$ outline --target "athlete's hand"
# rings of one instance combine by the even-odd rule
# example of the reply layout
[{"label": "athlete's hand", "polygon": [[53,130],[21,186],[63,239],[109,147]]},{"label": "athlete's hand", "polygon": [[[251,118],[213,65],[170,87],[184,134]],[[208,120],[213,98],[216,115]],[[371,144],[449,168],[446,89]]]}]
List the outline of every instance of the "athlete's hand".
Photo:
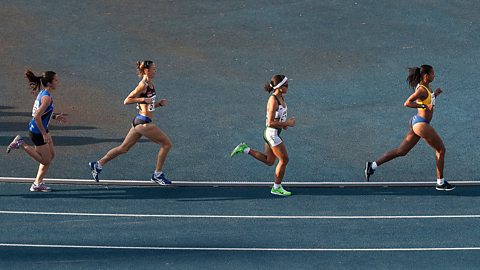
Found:
[{"label": "athlete's hand", "polygon": [[144,102],[147,104],[152,104],[154,99],[155,98],[144,98]]},{"label": "athlete's hand", "polygon": [[58,113],[55,117],[55,120],[61,123],[66,123],[67,121],[66,115],[65,117],[61,112],[59,115]]},{"label": "athlete's hand", "polygon": [[168,104],[168,100],[166,99],[161,99],[158,104],[160,106],[166,106]]},{"label": "athlete's hand", "polygon": [[295,125],[295,119],[296,118],[292,117],[291,118],[287,120],[287,125],[291,127],[294,127]]},{"label": "athlete's hand", "polygon": [[434,93],[435,97],[436,97],[442,93],[443,92],[441,88],[437,88]]},{"label": "athlete's hand", "polygon": [[427,104],[426,106],[427,108],[425,109],[429,110],[432,110],[434,106],[433,104]]},{"label": "athlete's hand", "polygon": [[48,144],[52,143],[52,141],[51,137],[49,133],[47,133],[43,135],[44,142]]}]

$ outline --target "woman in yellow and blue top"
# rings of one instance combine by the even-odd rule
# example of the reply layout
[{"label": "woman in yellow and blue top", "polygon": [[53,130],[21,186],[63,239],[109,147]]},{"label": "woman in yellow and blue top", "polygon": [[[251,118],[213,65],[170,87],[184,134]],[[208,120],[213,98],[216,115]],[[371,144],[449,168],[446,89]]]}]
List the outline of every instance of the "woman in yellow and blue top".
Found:
[{"label": "woman in yellow and blue top", "polygon": [[434,80],[435,76],[433,67],[429,65],[423,65],[420,67],[409,68],[409,73],[407,80],[410,87],[414,89],[414,93],[408,97],[404,104],[405,107],[414,108],[418,109],[418,113],[410,119],[409,126],[409,131],[400,146],[385,153],[378,159],[374,162],[366,162],[365,175],[367,182],[369,178],[374,173],[378,166],[400,156],[405,156],[418,142],[421,137],[436,151],[436,165],[437,181],[436,190],[452,191],[455,187],[444,180],[443,169],[444,169],[445,147],[442,140],[435,130],[430,124],[433,116],[435,104],[435,100],[442,91],[439,87],[433,92],[430,88],[430,83]]}]

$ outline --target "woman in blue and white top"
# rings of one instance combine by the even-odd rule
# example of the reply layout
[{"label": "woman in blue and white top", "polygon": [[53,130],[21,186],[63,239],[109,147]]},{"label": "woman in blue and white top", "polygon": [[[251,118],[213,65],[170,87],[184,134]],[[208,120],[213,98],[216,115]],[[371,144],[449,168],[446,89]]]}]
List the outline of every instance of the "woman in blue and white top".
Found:
[{"label": "woman in blue and white top", "polygon": [[155,143],[160,144],[161,146],[157,156],[157,160],[155,170],[150,180],[161,185],[168,185],[172,182],[167,179],[162,170],[167,155],[171,148],[172,144],[168,136],[159,128],[153,122],[153,117],[155,108],[167,105],[167,99],[156,100],[156,91],[153,83],[156,73],[156,66],[154,62],[147,60],[137,62],[137,73],[141,80],[133,91],[128,95],[124,101],[124,105],[131,104],[137,104],[138,112],[132,121],[132,125],[122,144],[108,151],[100,160],[89,163],[92,175],[95,181],[99,182],[99,174],[106,163],[120,155],[126,153],[139,141],[143,135]]},{"label": "woman in blue and white top", "polygon": [[231,152],[231,156],[242,153],[247,153],[269,166],[273,166],[277,157],[279,161],[275,171],[275,176],[274,185],[271,190],[271,194],[283,196],[290,196],[292,193],[284,189],[281,185],[289,159],[285,144],[283,140],[280,136],[281,131],[295,126],[295,118],[291,118],[287,119],[287,106],[284,97],[288,91],[288,78],[284,75],[274,75],[271,80],[263,88],[269,93],[273,92],[269,98],[267,105],[266,126],[264,131],[265,153],[260,152],[252,149],[242,142]]},{"label": "woman in blue and white top", "polygon": [[29,191],[35,192],[38,191],[43,192],[47,192],[51,190],[43,181],[45,175],[54,157],[54,145],[48,128],[51,118],[61,122],[66,122],[66,118],[61,114],[53,114],[54,108],[52,94],[56,90],[58,83],[58,77],[54,71],[47,71],[37,78],[31,70],[26,70],[25,75],[28,80],[32,89],[32,93],[37,95],[32,112],[32,119],[29,124],[29,135],[35,147],[33,148],[26,144],[21,136],[17,135],[7,148],[7,154],[13,149],[22,149],[34,159],[40,163],[37,175]]}]

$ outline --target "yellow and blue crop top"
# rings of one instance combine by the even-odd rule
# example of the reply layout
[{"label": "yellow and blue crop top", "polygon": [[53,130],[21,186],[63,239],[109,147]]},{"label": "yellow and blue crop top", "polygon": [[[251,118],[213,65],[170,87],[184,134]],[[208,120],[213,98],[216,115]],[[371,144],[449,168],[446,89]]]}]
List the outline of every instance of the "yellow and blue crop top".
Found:
[{"label": "yellow and blue crop top", "polygon": [[[417,99],[416,103],[420,105],[426,105],[433,104],[431,105],[435,106],[435,96],[429,88],[424,85],[420,84],[418,84],[415,89],[415,91],[420,87],[422,87],[426,89],[428,94],[427,98],[422,101],[418,101]],[[421,110],[427,110],[424,108],[418,108]]]}]

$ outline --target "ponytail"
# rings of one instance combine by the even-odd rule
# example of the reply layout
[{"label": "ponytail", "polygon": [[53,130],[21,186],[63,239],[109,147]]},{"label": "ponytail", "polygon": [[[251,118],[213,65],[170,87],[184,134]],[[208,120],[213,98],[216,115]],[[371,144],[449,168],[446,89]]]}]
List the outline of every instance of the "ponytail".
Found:
[{"label": "ponytail", "polygon": [[423,77],[423,75],[428,74],[432,71],[433,67],[429,65],[423,65],[420,67],[409,67],[408,70],[407,82],[412,89],[415,89],[416,85],[418,85],[421,81]]},{"label": "ponytail", "polygon": [[29,82],[29,86],[31,89],[31,93],[35,95],[39,92],[41,87],[42,87],[42,83],[41,81],[42,77],[37,77],[33,72],[28,69],[25,72],[25,76],[28,80]]},{"label": "ponytail", "polygon": [[25,76],[29,82],[29,86],[31,89],[31,93],[35,95],[39,92],[42,87],[46,87],[49,83],[53,82],[54,77],[56,73],[52,71],[48,71],[44,72],[41,76],[36,76],[31,70],[27,69],[25,71]]},{"label": "ponytail", "polygon": [[144,60],[146,61],[137,61],[136,64],[137,70],[137,74],[140,78],[144,76],[145,74],[145,69],[149,69],[153,64],[153,61],[149,60]]},{"label": "ponytail", "polygon": [[273,87],[272,82],[267,82],[264,86],[264,90],[268,92],[269,94],[272,90],[273,92]]}]

